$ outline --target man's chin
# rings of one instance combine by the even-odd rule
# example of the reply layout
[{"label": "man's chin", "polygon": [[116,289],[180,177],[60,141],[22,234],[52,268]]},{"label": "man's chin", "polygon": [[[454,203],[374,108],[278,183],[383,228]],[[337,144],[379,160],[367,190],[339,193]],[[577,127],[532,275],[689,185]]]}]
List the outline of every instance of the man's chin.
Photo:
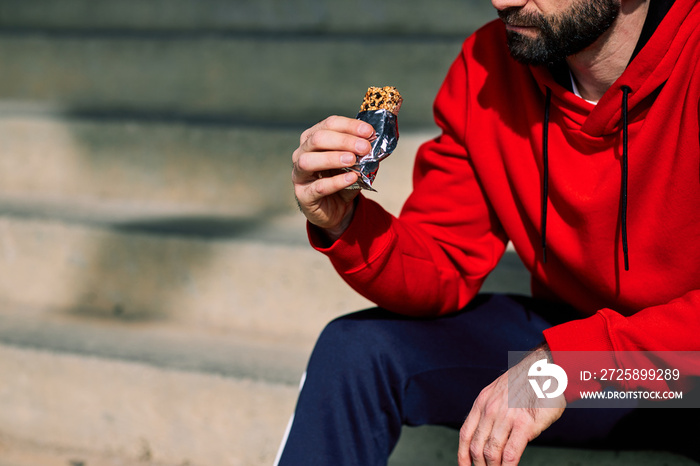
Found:
[{"label": "man's chin", "polygon": [[539,41],[527,38],[518,33],[509,33],[508,42],[508,46],[511,56],[517,61],[526,65],[545,65],[552,62],[550,54],[546,53],[542,44],[538,43]]}]

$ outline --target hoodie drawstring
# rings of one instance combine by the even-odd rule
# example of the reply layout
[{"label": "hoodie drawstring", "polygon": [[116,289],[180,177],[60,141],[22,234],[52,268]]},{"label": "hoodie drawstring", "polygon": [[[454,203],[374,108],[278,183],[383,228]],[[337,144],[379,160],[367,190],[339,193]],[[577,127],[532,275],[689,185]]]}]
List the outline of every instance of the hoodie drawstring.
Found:
[{"label": "hoodie drawstring", "polygon": [[547,215],[548,193],[548,137],[549,115],[551,99],[551,89],[546,86],[545,112],[544,114],[543,137],[543,174],[542,187],[541,210],[541,227],[543,263],[547,263],[546,256],[546,235]]},{"label": "hoodie drawstring", "polygon": [[628,180],[628,95],[631,90],[628,86],[623,86],[622,89],[623,94],[622,99],[622,132],[623,140],[622,163],[621,198],[621,225],[622,245],[623,249],[625,270],[629,271],[628,243],[627,232],[627,202]]},{"label": "hoodie drawstring", "polygon": [[[621,192],[621,218],[620,216],[623,253],[625,270],[629,271],[628,237],[627,239],[627,207],[628,175],[628,96],[632,89],[627,86],[622,86],[622,136],[623,140],[622,157]],[[548,161],[548,131],[550,115],[551,97],[551,89],[546,86],[545,106],[543,130],[543,170],[542,187],[541,210],[541,229],[542,251],[543,263],[547,263],[546,248],[547,250],[546,237],[548,194],[548,180],[549,176]]]}]

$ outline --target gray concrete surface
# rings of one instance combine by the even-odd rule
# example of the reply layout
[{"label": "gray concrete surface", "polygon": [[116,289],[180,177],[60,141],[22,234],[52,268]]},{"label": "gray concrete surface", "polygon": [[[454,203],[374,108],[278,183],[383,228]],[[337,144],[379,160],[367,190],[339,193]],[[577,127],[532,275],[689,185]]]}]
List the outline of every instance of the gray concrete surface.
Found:
[{"label": "gray concrete surface", "polygon": [[8,27],[17,30],[35,29],[55,31],[95,30],[100,31],[145,31],[151,33],[155,31],[260,32],[338,33],[357,34],[413,34],[462,35],[480,26],[487,19],[496,16],[489,2],[477,0],[434,0],[430,3],[418,0],[358,0],[351,2],[340,0],[238,0],[234,2],[227,0],[122,0],[115,2],[108,0],[32,0],[3,0],[0,4],[0,27]]},{"label": "gray concrete surface", "polygon": [[64,109],[65,113],[96,118],[121,117],[161,119],[174,118],[244,124],[251,121],[267,125],[318,121],[328,115],[337,113],[355,116],[368,86],[395,85],[406,99],[400,115],[401,124],[423,125],[432,123],[431,109],[434,92],[444,79],[444,72],[459,53],[462,38],[434,38],[418,41],[413,38],[391,37],[371,39],[330,37],[321,41],[314,37],[204,37],[200,38],[122,37],[47,37],[42,35],[18,36],[0,34],[0,61],[13,64],[0,75],[0,99],[33,105],[44,104]]},{"label": "gray concrete surface", "polygon": [[[47,213],[66,216],[85,205],[90,217],[115,215],[136,217],[140,215],[153,217],[153,222],[167,216],[221,219],[230,218],[243,220],[296,211],[290,178],[292,153],[302,129],[156,123],[127,121],[119,122],[62,119],[58,116],[20,117],[7,115],[0,118],[0,148],[3,156],[0,160],[0,210],[20,212],[41,208]],[[397,213],[410,188],[413,159],[419,144],[436,134],[436,129],[402,131],[398,148],[384,163],[377,181],[380,196],[390,210]]]},{"label": "gray concrete surface", "polygon": [[[194,329],[207,328],[223,332],[242,330],[259,334],[305,338],[315,336],[323,323],[336,315],[339,309],[367,305],[339,281],[326,258],[300,247],[252,242],[180,238],[82,227],[57,223],[4,219],[1,227],[8,257],[0,262],[4,279],[0,285],[0,293],[7,302],[20,307],[48,309],[79,317],[104,319],[116,322],[139,322],[165,325],[171,323]],[[308,296],[317,297],[310,303]]]},{"label": "gray concrete surface", "polygon": [[272,463],[296,395],[296,387],[199,373],[162,369],[147,365],[50,352],[43,352],[0,345],[0,374],[13,374],[12,383],[5,383],[0,391],[0,423],[3,433],[17,439],[40,440],[41,445],[70,451],[120,457],[126,464],[138,464],[142,461],[176,465],[230,465],[237,466]]},{"label": "gray concrete surface", "polygon": [[[423,1],[259,0],[0,0],[0,269],[0,466],[117,466],[270,465],[294,405],[298,379],[319,330],[334,316],[371,305],[341,282],[327,261],[306,246],[303,218],[295,211],[289,180],[290,157],[300,131],[331,112],[353,116],[368,85],[397,85],[406,99],[400,116],[401,138],[398,149],[382,166],[372,196],[395,214],[410,190],[412,158],[419,143],[435,134],[429,110],[436,90],[463,37],[495,14],[487,2],[452,0]],[[423,427],[405,430],[389,466],[454,465],[456,433],[445,428]],[[529,448],[523,465],[692,464],[675,456],[646,452],[600,452]],[[483,290],[528,293],[527,275],[512,251],[507,253]]]},{"label": "gray concrete surface", "polygon": [[[699,464],[682,456],[656,451],[628,451],[624,452],[605,450],[592,450],[531,446],[526,449],[519,464],[523,466],[660,466],[690,466]],[[417,428],[404,428],[400,442],[396,449],[388,466],[456,466],[456,451],[458,439],[458,432],[450,429],[439,427],[426,426]]]}]

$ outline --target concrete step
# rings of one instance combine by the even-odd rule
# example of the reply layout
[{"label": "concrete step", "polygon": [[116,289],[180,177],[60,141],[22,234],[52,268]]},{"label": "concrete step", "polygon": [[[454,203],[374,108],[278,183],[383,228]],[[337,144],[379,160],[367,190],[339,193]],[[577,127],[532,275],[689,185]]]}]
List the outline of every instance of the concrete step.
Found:
[{"label": "concrete step", "polygon": [[[0,374],[4,381],[0,396],[0,466],[185,466],[211,465],[252,466],[271,465],[284,432],[288,414],[293,410],[297,392],[295,387],[201,373],[159,368],[150,365],[14,347],[0,344]],[[611,466],[694,465],[698,463],[677,455],[651,451],[600,451],[536,447],[528,447],[520,464],[524,466],[566,465],[573,466]],[[438,427],[406,428],[387,466],[454,465],[458,435],[456,431]]]},{"label": "concrete step", "polygon": [[[341,283],[323,257],[301,244],[304,235],[283,232],[304,231],[300,216],[270,220],[277,228],[268,227],[243,239],[207,238],[198,233],[136,231],[126,215],[88,215],[81,208],[61,218],[61,209],[21,210],[16,206],[16,212],[0,217],[1,274],[4,278],[0,297],[0,378],[6,381],[0,389],[0,466],[87,464],[101,466],[127,465],[270,465],[296,398],[296,386],[318,331],[335,315],[370,305]],[[408,459],[427,458],[428,464],[442,465],[446,454],[440,450],[449,432],[417,436],[427,440],[417,457],[412,442],[401,442],[391,466],[418,465]],[[246,303],[235,304],[230,296],[238,294]],[[119,230],[120,220],[131,227]]]},{"label": "concrete step", "polygon": [[0,97],[14,114],[48,107],[59,114],[101,119],[112,117],[173,120],[178,119],[223,123],[300,124],[317,121],[333,113],[355,116],[368,86],[395,85],[406,99],[399,120],[405,125],[421,126],[432,125],[432,101],[450,64],[459,53],[462,38],[366,37],[362,35],[319,37],[303,35],[257,35],[209,36],[93,34],[48,35],[5,32],[0,35],[0,60],[4,65],[0,78]]},{"label": "concrete step", "polygon": [[[291,184],[291,153],[298,145],[302,127],[286,128],[170,122],[147,122],[68,119],[44,113],[20,116],[0,104],[0,197],[26,203],[39,202],[76,206],[96,201],[114,204],[137,204],[140,209],[175,205],[178,210],[208,213],[212,215],[246,216],[296,211]],[[421,131],[402,131],[398,149],[383,163],[377,179],[378,199],[396,213],[410,190],[413,160],[419,144],[435,135],[437,130]]]},{"label": "concrete step", "polygon": [[164,369],[142,364],[32,350],[0,345],[0,374],[5,382],[0,390],[0,438],[11,445],[31,443],[37,446],[34,451],[52,449],[72,461],[86,463],[81,454],[118,458],[125,464],[202,465],[225,465],[240,466],[272,464],[289,415],[293,409],[297,392],[297,387],[206,374]]},{"label": "concrete step", "polygon": [[228,378],[244,379],[296,387],[305,368],[313,343],[311,338],[304,340],[287,335],[278,335],[248,331],[244,328],[236,330],[190,326],[179,326],[169,323],[128,322],[69,315],[44,309],[19,308],[4,304],[0,316],[0,344],[10,345],[14,347],[81,356],[139,363],[170,370],[207,373]]},{"label": "concrete step", "polygon": [[[249,225],[239,219],[218,219],[165,215],[160,218],[152,214],[141,218],[133,212],[109,215],[102,205],[102,211],[73,212],[71,216],[59,217],[60,210],[17,210],[0,217],[0,298],[11,307],[36,309],[67,316],[116,322],[173,326],[190,330],[243,332],[296,339],[307,343],[313,341],[326,322],[340,314],[372,305],[348,287],[335,273],[327,259],[306,245],[304,220],[300,214],[251,220]],[[514,253],[510,252],[485,286],[485,290],[517,291],[527,293],[529,284],[527,274]]]},{"label": "concrete step", "polygon": [[475,0],[435,0],[429,3],[417,0],[396,0],[348,2],[340,0],[239,0],[235,2],[224,0],[123,0],[117,3],[106,0],[64,0],[57,2],[50,0],[3,0],[0,4],[0,27],[25,28],[52,30],[95,30],[200,31],[302,31],[306,32],[380,34],[390,33],[413,34],[463,34],[479,26],[489,18],[495,17],[495,12],[489,3]]},{"label": "concrete step", "polygon": [[[358,297],[336,276],[327,260],[307,247],[281,243],[277,244],[260,241],[201,237],[202,233],[154,233],[142,230],[137,221],[124,224],[125,230],[80,224],[68,224],[53,220],[34,220],[3,217],[0,221],[0,235],[3,253],[0,257],[0,299],[11,305],[23,308],[47,309],[54,312],[118,322],[138,322],[227,331],[243,330],[260,334],[297,337],[304,340],[314,338],[325,323],[340,312],[367,306],[368,302]],[[297,231],[304,231],[302,222]],[[157,220],[152,223],[160,228]]]},{"label": "concrete step", "polygon": [[[529,446],[525,451],[519,463],[520,466],[658,466],[693,466],[699,464],[681,455],[658,451],[632,451],[598,450]],[[416,428],[404,428],[399,442],[389,462],[389,466],[454,466],[456,462],[456,454],[459,437],[458,431],[436,426],[423,426]]]}]

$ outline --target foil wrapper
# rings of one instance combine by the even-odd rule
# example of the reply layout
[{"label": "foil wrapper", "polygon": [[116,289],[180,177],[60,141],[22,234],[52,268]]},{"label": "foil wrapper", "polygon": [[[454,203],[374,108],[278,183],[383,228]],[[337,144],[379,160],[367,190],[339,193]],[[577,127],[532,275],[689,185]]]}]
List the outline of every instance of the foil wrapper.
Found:
[{"label": "foil wrapper", "polygon": [[360,111],[356,118],[372,125],[375,131],[374,135],[370,141],[372,149],[369,153],[363,156],[358,156],[356,165],[345,170],[357,173],[359,177],[356,182],[347,189],[364,189],[377,192],[372,186],[379,168],[379,163],[386,158],[393,152],[397,145],[399,136],[397,115],[385,109]]}]

